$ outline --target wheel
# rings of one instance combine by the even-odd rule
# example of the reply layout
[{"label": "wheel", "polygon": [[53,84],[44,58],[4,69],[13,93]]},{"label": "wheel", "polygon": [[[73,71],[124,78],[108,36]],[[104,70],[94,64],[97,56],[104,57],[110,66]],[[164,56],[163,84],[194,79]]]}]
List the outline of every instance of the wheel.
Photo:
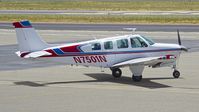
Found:
[{"label": "wheel", "polygon": [[111,69],[112,71],[112,73],[113,77],[117,78],[121,77],[122,73],[121,69],[117,68]]},{"label": "wheel", "polygon": [[142,75],[140,76],[135,76],[133,75],[132,77],[133,81],[138,82],[140,82],[142,79]]},{"label": "wheel", "polygon": [[181,73],[177,70],[174,70],[173,75],[174,78],[179,78],[180,74]]}]

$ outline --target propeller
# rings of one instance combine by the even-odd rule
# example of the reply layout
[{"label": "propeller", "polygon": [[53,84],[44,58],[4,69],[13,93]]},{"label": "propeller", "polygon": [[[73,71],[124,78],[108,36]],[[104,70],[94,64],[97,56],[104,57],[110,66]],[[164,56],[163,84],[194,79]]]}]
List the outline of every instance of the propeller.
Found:
[{"label": "propeller", "polygon": [[185,47],[183,45],[182,47],[181,37],[180,36],[179,29],[177,29],[178,42],[178,43],[181,47],[181,51],[182,50],[186,52],[189,50]]},{"label": "propeller", "polygon": [[[181,37],[180,36],[179,29],[177,29],[178,43],[181,47],[181,51],[182,50],[186,52],[189,50],[185,47],[183,45],[182,47]],[[176,62],[176,66],[174,67],[178,68],[180,60],[180,54],[181,54],[180,52]]]},{"label": "propeller", "polygon": [[178,44],[181,45],[182,45],[180,36],[179,29],[177,29],[178,40]]},{"label": "propeller", "polygon": [[[179,29],[177,29],[178,42],[179,45],[181,46],[182,42],[181,44],[180,32],[179,34]],[[178,68],[180,60],[179,61],[180,57],[180,52],[179,55],[176,61],[176,66],[174,67]],[[181,48],[181,49],[182,49],[183,48]]]}]

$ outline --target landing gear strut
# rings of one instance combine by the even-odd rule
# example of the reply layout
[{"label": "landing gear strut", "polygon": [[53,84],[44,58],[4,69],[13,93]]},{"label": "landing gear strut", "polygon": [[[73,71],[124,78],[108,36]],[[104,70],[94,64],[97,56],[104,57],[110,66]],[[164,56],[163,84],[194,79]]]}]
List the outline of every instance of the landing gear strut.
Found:
[{"label": "landing gear strut", "polygon": [[117,68],[111,68],[112,74],[112,76],[116,78],[120,78],[122,74],[122,73],[121,69]]},{"label": "landing gear strut", "polygon": [[129,68],[131,71],[133,75],[132,76],[133,81],[138,82],[140,82],[142,79],[142,74],[144,69],[144,65],[132,65],[130,66],[129,67]]},{"label": "landing gear strut", "polygon": [[173,65],[173,70],[174,68],[173,75],[174,78],[179,78],[180,76],[180,72],[176,69],[176,65]]}]

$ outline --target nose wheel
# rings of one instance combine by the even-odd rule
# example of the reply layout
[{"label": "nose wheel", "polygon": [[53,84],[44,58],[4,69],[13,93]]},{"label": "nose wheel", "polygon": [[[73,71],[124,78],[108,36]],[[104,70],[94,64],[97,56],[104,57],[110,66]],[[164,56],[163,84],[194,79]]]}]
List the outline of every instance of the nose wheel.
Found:
[{"label": "nose wheel", "polygon": [[175,78],[179,78],[180,76],[180,72],[178,70],[174,70],[173,73],[173,77]]},{"label": "nose wheel", "polygon": [[122,74],[122,73],[121,69],[117,68],[113,68],[111,70],[112,72],[112,76],[116,78],[120,78]]}]

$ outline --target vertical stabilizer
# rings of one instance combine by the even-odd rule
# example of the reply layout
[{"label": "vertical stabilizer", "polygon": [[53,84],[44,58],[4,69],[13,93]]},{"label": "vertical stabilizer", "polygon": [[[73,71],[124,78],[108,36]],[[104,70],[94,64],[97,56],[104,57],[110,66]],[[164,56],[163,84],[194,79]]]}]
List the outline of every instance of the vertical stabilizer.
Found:
[{"label": "vertical stabilizer", "polygon": [[19,47],[20,52],[29,52],[38,51],[43,49],[49,46],[48,45],[48,44],[44,42],[32,26],[29,21],[21,21],[19,22],[14,22],[13,24],[15,28],[16,32],[17,39]]}]

